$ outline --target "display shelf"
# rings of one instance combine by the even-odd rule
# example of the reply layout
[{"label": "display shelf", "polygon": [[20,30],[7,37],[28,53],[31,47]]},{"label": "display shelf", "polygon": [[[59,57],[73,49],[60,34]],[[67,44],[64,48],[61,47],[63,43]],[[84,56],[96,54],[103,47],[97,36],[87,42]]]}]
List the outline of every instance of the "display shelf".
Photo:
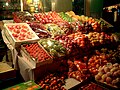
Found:
[{"label": "display shelf", "polygon": [[[64,90],[64,88],[60,86],[63,85],[68,90],[75,90],[79,89],[86,84],[91,83],[97,87],[97,85],[104,89],[105,90],[110,88],[103,85],[99,84],[93,79],[98,72],[94,73],[96,74],[91,74],[91,72],[88,67],[90,66],[93,70],[93,72],[100,67],[106,64],[108,61],[113,63],[114,59],[115,59],[115,63],[119,55],[119,45],[117,41],[115,40],[115,36],[112,36],[111,31],[104,31],[106,30],[113,27],[112,25],[102,19],[98,19],[90,17],[84,16],[66,14],[72,17],[70,18],[74,18],[76,17],[75,21],[71,22],[68,22],[60,18],[59,14],[54,11],[55,12],[49,11],[51,12],[47,12],[47,14],[39,13],[34,14],[33,17],[37,17],[39,20],[40,25],[45,25],[49,23],[55,24],[61,29],[65,29],[63,30],[68,31],[64,33],[67,35],[60,34],[62,35],[58,35],[54,37],[44,38],[37,42],[43,50],[48,53],[53,60],[46,60],[45,63],[40,62],[41,64],[37,61],[40,58],[31,57],[32,55],[37,57],[37,55],[42,56],[42,54],[38,53],[37,54],[38,50],[37,47],[32,44],[35,44],[31,41],[28,43],[20,43],[20,52],[18,51],[19,54],[16,56],[19,57],[15,60],[18,62],[19,69],[21,74],[25,80],[25,81],[32,80],[36,81],[42,88],[42,89],[49,88],[57,89],[58,88],[63,88],[60,90]],[[70,78],[70,73],[72,73],[74,78],[76,78],[74,80]],[[103,28],[102,27],[102,23],[108,25]],[[29,52],[29,48],[30,49],[34,46],[34,47],[31,52],[30,54]],[[72,32],[68,33],[66,33],[70,30],[74,30]],[[89,59],[92,58],[94,63],[88,63],[91,62],[93,61]],[[89,31],[86,33],[84,33],[84,30]],[[8,33],[5,37],[9,38]],[[101,50],[103,48],[107,48],[106,52],[105,49]],[[114,53],[117,52],[116,56],[115,57]],[[103,60],[104,64],[101,64]],[[83,90],[86,89],[85,86]],[[91,37],[88,35],[91,34]],[[56,80],[51,80],[51,79],[55,79]],[[21,22],[25,22],[23,21],[21,20]],[[21,23],[17,23],[15,24],[19,24]],[[32,43],[30,46],[30,42]],[[58,82],[62,81],[62,83]],[[72,62],[67,62],[70,61]],[[58,76],[61,75],[60,77]],[[59,86],[58,83],[60,84]]]}]

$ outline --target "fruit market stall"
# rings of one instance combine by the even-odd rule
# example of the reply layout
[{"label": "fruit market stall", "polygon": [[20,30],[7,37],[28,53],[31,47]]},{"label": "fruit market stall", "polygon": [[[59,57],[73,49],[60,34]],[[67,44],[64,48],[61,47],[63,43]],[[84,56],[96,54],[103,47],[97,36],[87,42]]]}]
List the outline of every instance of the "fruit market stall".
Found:
[{"label": "fruit market stall", "polygon": [[108,90],[111,88],[115,89],[119,89],[120,77],[120,49],[119,40],[116,34],[113,34],[112,25],[106,22],[102,19],[98,19],[81,15],[82,16],[76,15],[73,11],[67,12],[62,12],[58,13],[54,11],[49,11],[51,12],[29,14],[29,12],[14,12],[13,15],[14,19],[13,19],[12,23],[4,23],[4,30],[2,30],[2,35],[3,33],[4,40],[8,46],[11,46],[13,54],[16,58],[14,59],[20,70],[20,72],[23,77],[25,81],[34,80],[41,88],[49,90],[66,90],[73,89],[77,90],[78,88],[85,90],[89,88],[89,90],[97,89],[104,90]]}]

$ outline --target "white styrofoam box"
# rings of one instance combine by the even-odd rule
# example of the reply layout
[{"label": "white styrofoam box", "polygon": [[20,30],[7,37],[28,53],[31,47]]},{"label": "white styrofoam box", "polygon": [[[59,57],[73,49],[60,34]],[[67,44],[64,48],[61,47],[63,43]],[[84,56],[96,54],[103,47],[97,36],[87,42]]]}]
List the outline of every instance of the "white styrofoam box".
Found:
[{"label": "white styrofoam box", "polygon": [[[25,43],[25,42],[35,42],[39,40],[39,38],[36,34],[30,27],[27,23],[6,23],[6,24],[4,24],[4,27],[5,27],[5,33],[8,39],[13,46],[13,47],[17,47],[20,46],[22,43]],[[27,32],[24,32],[25,35],[26,35],[26,33],[30,32],[30,35],[33,35],[31,36],[32,38],[29,39],[27,37],[25,40],[18,40],[15,37],[13,37],[13,35],[12,35],[14,32],[13,31],[10,31],[10,29],[8,28],[9,26],[13,26],[13,29],[16,30],[15,26],[21,26],[22,27],[22,24],[23,26],[27,27],[27,30],[28,30]],[[23,34],[23,32],[22,33],[17,33],[18,35]],[[23,28],[24,29],[24,28]],[[15,33],[16,34],[16,33]],[[29,36],[29,35],[28,36]]]}]

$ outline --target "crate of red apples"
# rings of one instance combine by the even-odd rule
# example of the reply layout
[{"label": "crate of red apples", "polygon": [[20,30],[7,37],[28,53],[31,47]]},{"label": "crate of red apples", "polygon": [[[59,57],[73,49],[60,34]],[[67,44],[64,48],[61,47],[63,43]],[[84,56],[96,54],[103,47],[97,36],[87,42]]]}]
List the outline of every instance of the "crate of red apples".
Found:
[{"label": "crate of red apples", "polygon": [[33,43],[25,44],[21,45],[21,54],[25,59],[26,57],[26,61],[31,65],[35,67],[39,67],[38,66],[52,63],[53,59],[52,58],[45,50],[45,49],[36,42],[37,43]]},{"label": "crate of red apples", "polygon": [[7,37],[9,41],[12,45],[13,47],[17,47],[21,45],[21,44],[25,42],[38,41],[39,39],[39,38],[35,33],[30,27],[27,23],[7,23],[9,24],[4,24],[5,28],[6,28],[5,31]]}]

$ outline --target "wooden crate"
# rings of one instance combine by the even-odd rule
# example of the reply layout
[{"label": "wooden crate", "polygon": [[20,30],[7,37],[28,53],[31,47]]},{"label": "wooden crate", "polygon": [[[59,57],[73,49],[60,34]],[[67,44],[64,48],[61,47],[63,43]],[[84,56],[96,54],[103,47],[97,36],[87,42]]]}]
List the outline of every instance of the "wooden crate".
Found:
[{"label": "wooden crate", "polygon": [[42,65],[49,64],[53,62],[53,59],[48,53],[42,46],[40,46],[50,57],[51,58],[43,61],[38,61],[34,58],[31,56],[30,55],[25,49],[23,46],[24,45],[21,45],[21,49],[20,52],[23,58],[24,57],[25,58],[27,63],[31,66],[35,68],[41,66]]}]

